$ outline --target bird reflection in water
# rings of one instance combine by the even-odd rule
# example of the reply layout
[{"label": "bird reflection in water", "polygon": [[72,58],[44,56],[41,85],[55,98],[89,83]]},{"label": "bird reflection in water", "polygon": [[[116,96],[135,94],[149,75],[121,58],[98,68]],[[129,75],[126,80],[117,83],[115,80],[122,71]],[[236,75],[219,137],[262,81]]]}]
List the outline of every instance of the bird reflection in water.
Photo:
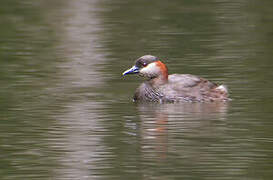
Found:
[{"label": "bird reflection in water", "polygon": [[[216,103],[190,103],[168,104],[141,103],[137,105],[141,121],[141,137],[142,155],[149,159],[153,157],[160,160],[166,159],[168,153],[177,153],[186,156],[191,156],[190,154],[194,153],[189,145],[195,142],[190,139],[195,138],[208,138],[218,136],[222,132],[221,127],[224,126],[217,127],[217,124],[221,123],[225,123],[225,119],[228,109],[228,102],[218,102]],[[181,150],[176,147],[186,147]],[[197,155],[200,152],[196,152]]]}]

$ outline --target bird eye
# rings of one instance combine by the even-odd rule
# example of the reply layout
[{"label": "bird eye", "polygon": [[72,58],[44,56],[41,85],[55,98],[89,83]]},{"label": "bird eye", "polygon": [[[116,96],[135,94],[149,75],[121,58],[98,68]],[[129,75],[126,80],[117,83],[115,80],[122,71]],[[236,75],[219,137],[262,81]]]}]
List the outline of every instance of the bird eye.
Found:
[{"label": "bird eye", "polygon": [[142,64],[144,67],[147,66],[147,63],[143,62]]}]

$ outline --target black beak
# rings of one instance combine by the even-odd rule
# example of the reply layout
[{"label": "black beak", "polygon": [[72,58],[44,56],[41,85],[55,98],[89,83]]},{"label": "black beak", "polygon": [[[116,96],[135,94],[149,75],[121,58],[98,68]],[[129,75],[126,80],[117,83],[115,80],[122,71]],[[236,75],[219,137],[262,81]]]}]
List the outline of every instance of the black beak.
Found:
[{"label": "black beak", "polygon": [[128,74],[134,74],[139,73],[139,68],[137,66],[133,66],[133,67],[123,72],[122,75],[124,76]]}]

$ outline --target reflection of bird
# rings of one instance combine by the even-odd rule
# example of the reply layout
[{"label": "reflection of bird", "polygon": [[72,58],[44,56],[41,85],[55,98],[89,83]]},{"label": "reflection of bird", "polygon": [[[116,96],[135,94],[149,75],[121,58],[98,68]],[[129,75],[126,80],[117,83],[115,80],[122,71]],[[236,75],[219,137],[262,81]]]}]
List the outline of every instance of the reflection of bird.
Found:
[{"label": "reflection of bird", "polygon": [[168,70],[165,64],[160,61],[157,57],[150,55],[145,55],[136,60],[135,65],[131,68],[123,72],[123,76],[130,74],[138,74],[149,79],[141,84],[139,88],[135,91],[134,100],[137,101],[166,102],[181,102],[185,101],[196,102],[219,101],[224,101],[228,100],[228,93],[227,88],[223,85],[218,86],[218,85],[207,80],[203,78],[188,74],[176,74],[168,75]]}]

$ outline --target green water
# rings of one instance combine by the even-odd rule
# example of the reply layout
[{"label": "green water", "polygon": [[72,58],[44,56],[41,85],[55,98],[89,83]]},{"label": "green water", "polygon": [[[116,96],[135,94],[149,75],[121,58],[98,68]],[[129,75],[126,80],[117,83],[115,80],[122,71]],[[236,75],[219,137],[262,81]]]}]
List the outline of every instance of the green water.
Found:
[{"label": "green water", "polygon": [[[272,81],[273,33],[273,1],[219,0],[175,0],[171,1],[121,0],[66,0],[52,1],[32,0],[20,1],[1,0],[0,5],[0,168],[0,179],[125,179],[218,179],[273,179],[273,85]],[[136,88],[142,82],[141,78],[130,76],[122,78],[121,73],[133,64],[134,60],[145,54],[152,54],[161,58],[168,66],[170,73],[188,73],[198,75],[228,86],[233,101],[229,103],[194,103],[155,105],[157,104],[134,104],[131,99]]]}]

